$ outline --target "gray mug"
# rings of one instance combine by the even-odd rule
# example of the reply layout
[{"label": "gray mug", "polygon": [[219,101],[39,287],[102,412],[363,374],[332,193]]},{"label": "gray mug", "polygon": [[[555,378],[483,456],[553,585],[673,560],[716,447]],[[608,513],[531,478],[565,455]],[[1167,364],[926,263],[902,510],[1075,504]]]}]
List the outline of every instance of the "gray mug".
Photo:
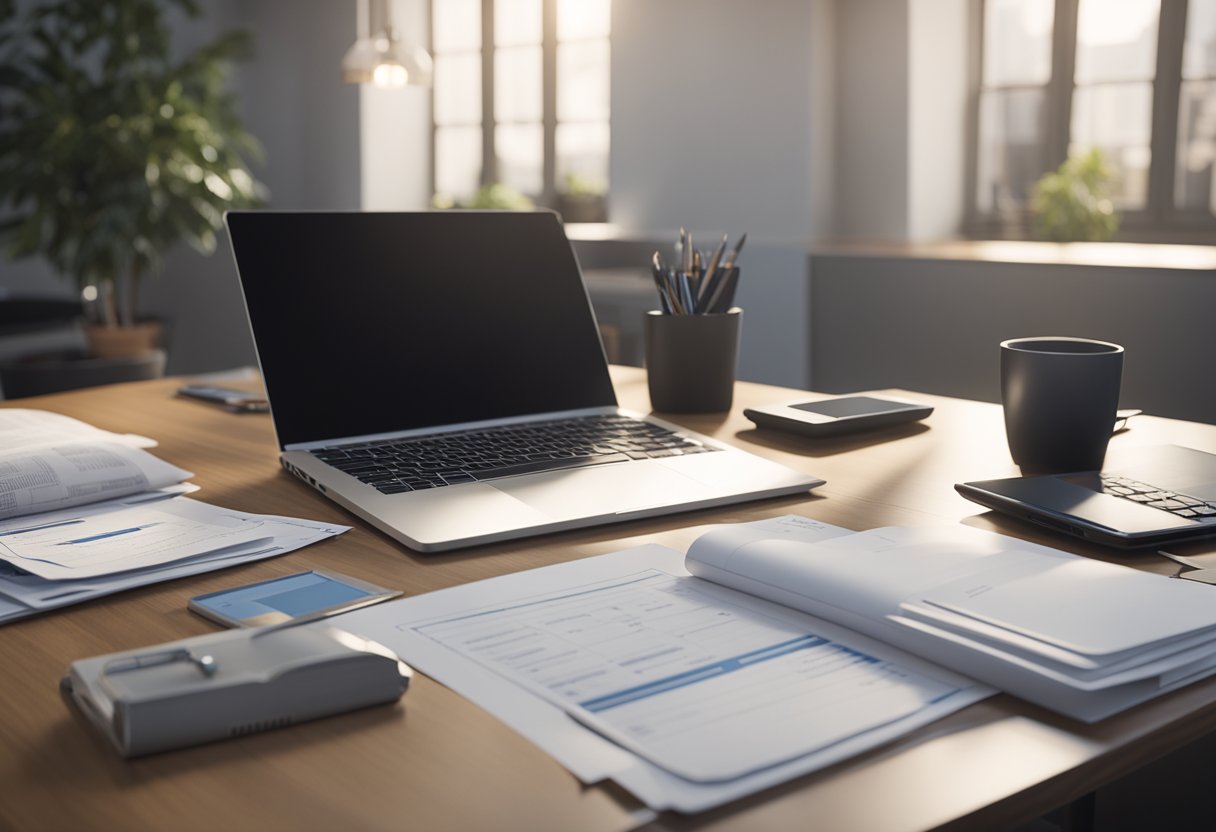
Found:
[{"label": "gray mug", "polygon": [[1115,421],[1119,398],[1124,351],[1121,346],[1109,342],[1067,337],[1037,337],[1007,340],[1001,343],[1001,381],[1007,439],[1014,462],[1023,468],[1042,473],[1100,470]]},{"label": "gray mug", "polygon": [[726,313],[704,314],[667,314],[652,310],[644,316],[645,359],[652,407],[656,411],[678,413],[710,413],[727,411],[731,408],[738,351],[742,310],[734,307]]}]

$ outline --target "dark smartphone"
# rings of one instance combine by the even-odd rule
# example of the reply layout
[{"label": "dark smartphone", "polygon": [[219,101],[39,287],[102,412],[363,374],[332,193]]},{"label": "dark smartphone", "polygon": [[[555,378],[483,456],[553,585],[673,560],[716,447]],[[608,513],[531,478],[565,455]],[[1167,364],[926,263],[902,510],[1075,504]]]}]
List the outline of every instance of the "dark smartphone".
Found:
[{"label": "dark smartphone", "polygon": [[269,408],[268,403],[265,398],[255,393],[228,388],[200,385],[187,385],[176,390],[179,396],[216,403],[233,412],[267,412]]},{"label": "dark smartphone", "polygon": [[799,402],[744,409],[744,415],[760,427],[787,431],[813,437],[830,436],[924,419],[934,411],[932,407],[917,403],[865,396],[852,396],[807,402]]}]

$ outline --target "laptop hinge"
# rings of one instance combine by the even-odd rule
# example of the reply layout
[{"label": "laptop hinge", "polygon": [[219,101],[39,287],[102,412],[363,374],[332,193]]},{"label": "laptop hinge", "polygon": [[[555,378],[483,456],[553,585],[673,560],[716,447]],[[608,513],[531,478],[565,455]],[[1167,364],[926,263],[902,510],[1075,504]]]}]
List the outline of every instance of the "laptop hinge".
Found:
[{"label": "laptop hinge", "polygon": [[[509,425],[601,415],[610,415],[624,412],[619,407],[611,406],[597,407],[494,419],[366,435],[334,438],[284,446],[283,451],[306,451],[338,445],[460,432]],[[637,414],[629,413],[632,417]]]}]

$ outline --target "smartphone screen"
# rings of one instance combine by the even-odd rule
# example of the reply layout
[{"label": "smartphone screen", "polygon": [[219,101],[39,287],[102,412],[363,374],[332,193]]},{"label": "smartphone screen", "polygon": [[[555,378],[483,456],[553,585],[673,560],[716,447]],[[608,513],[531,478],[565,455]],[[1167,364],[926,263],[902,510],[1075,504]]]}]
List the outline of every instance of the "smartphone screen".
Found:
[{"label": "smartphone screen", "polygon": [[337,611],[348,606],[361,606],[362,602],[395,596],[399,593],[336,575],[312,571],[203,595],[191,599],[190,608],[201,615],[229,626],[262,626],[329,611]]},{"label": "smartphone screen", "polygon": [[863,396],[858,396],[789,405],[794,409],[815,413],[834,418],[845,418],[913,409],[915,405]]}]

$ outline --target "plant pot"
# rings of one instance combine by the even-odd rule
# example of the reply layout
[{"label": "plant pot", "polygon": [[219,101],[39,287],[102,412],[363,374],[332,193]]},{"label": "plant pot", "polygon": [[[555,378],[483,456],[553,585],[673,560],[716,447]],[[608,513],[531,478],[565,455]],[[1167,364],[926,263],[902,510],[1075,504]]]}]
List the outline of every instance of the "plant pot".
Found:
[{"label": "plant pot", "polygon": [[166,353],[158,348],[140,356],[102,358],[90,357],[80,353],[61,353],[28,357],[0,365],[0,392],[6,400],[116,383],[161,378],[164,373]]},{"label": "plant pot", "polygon": [[140,322],[130,326],[111,327],[98,325],[91,325],[86,328],[90,356],[96,358],[123,358],[149,355],[157,351],[161,345],[163,337],[163,322],[154,320]]},{"label": "plant pot", "polygon": [[580,194],[559,194],[557,201],[557,211],[561,215],[563,222],[572,223],[603,222],[607,221],[606,198],[602,195]]}]

